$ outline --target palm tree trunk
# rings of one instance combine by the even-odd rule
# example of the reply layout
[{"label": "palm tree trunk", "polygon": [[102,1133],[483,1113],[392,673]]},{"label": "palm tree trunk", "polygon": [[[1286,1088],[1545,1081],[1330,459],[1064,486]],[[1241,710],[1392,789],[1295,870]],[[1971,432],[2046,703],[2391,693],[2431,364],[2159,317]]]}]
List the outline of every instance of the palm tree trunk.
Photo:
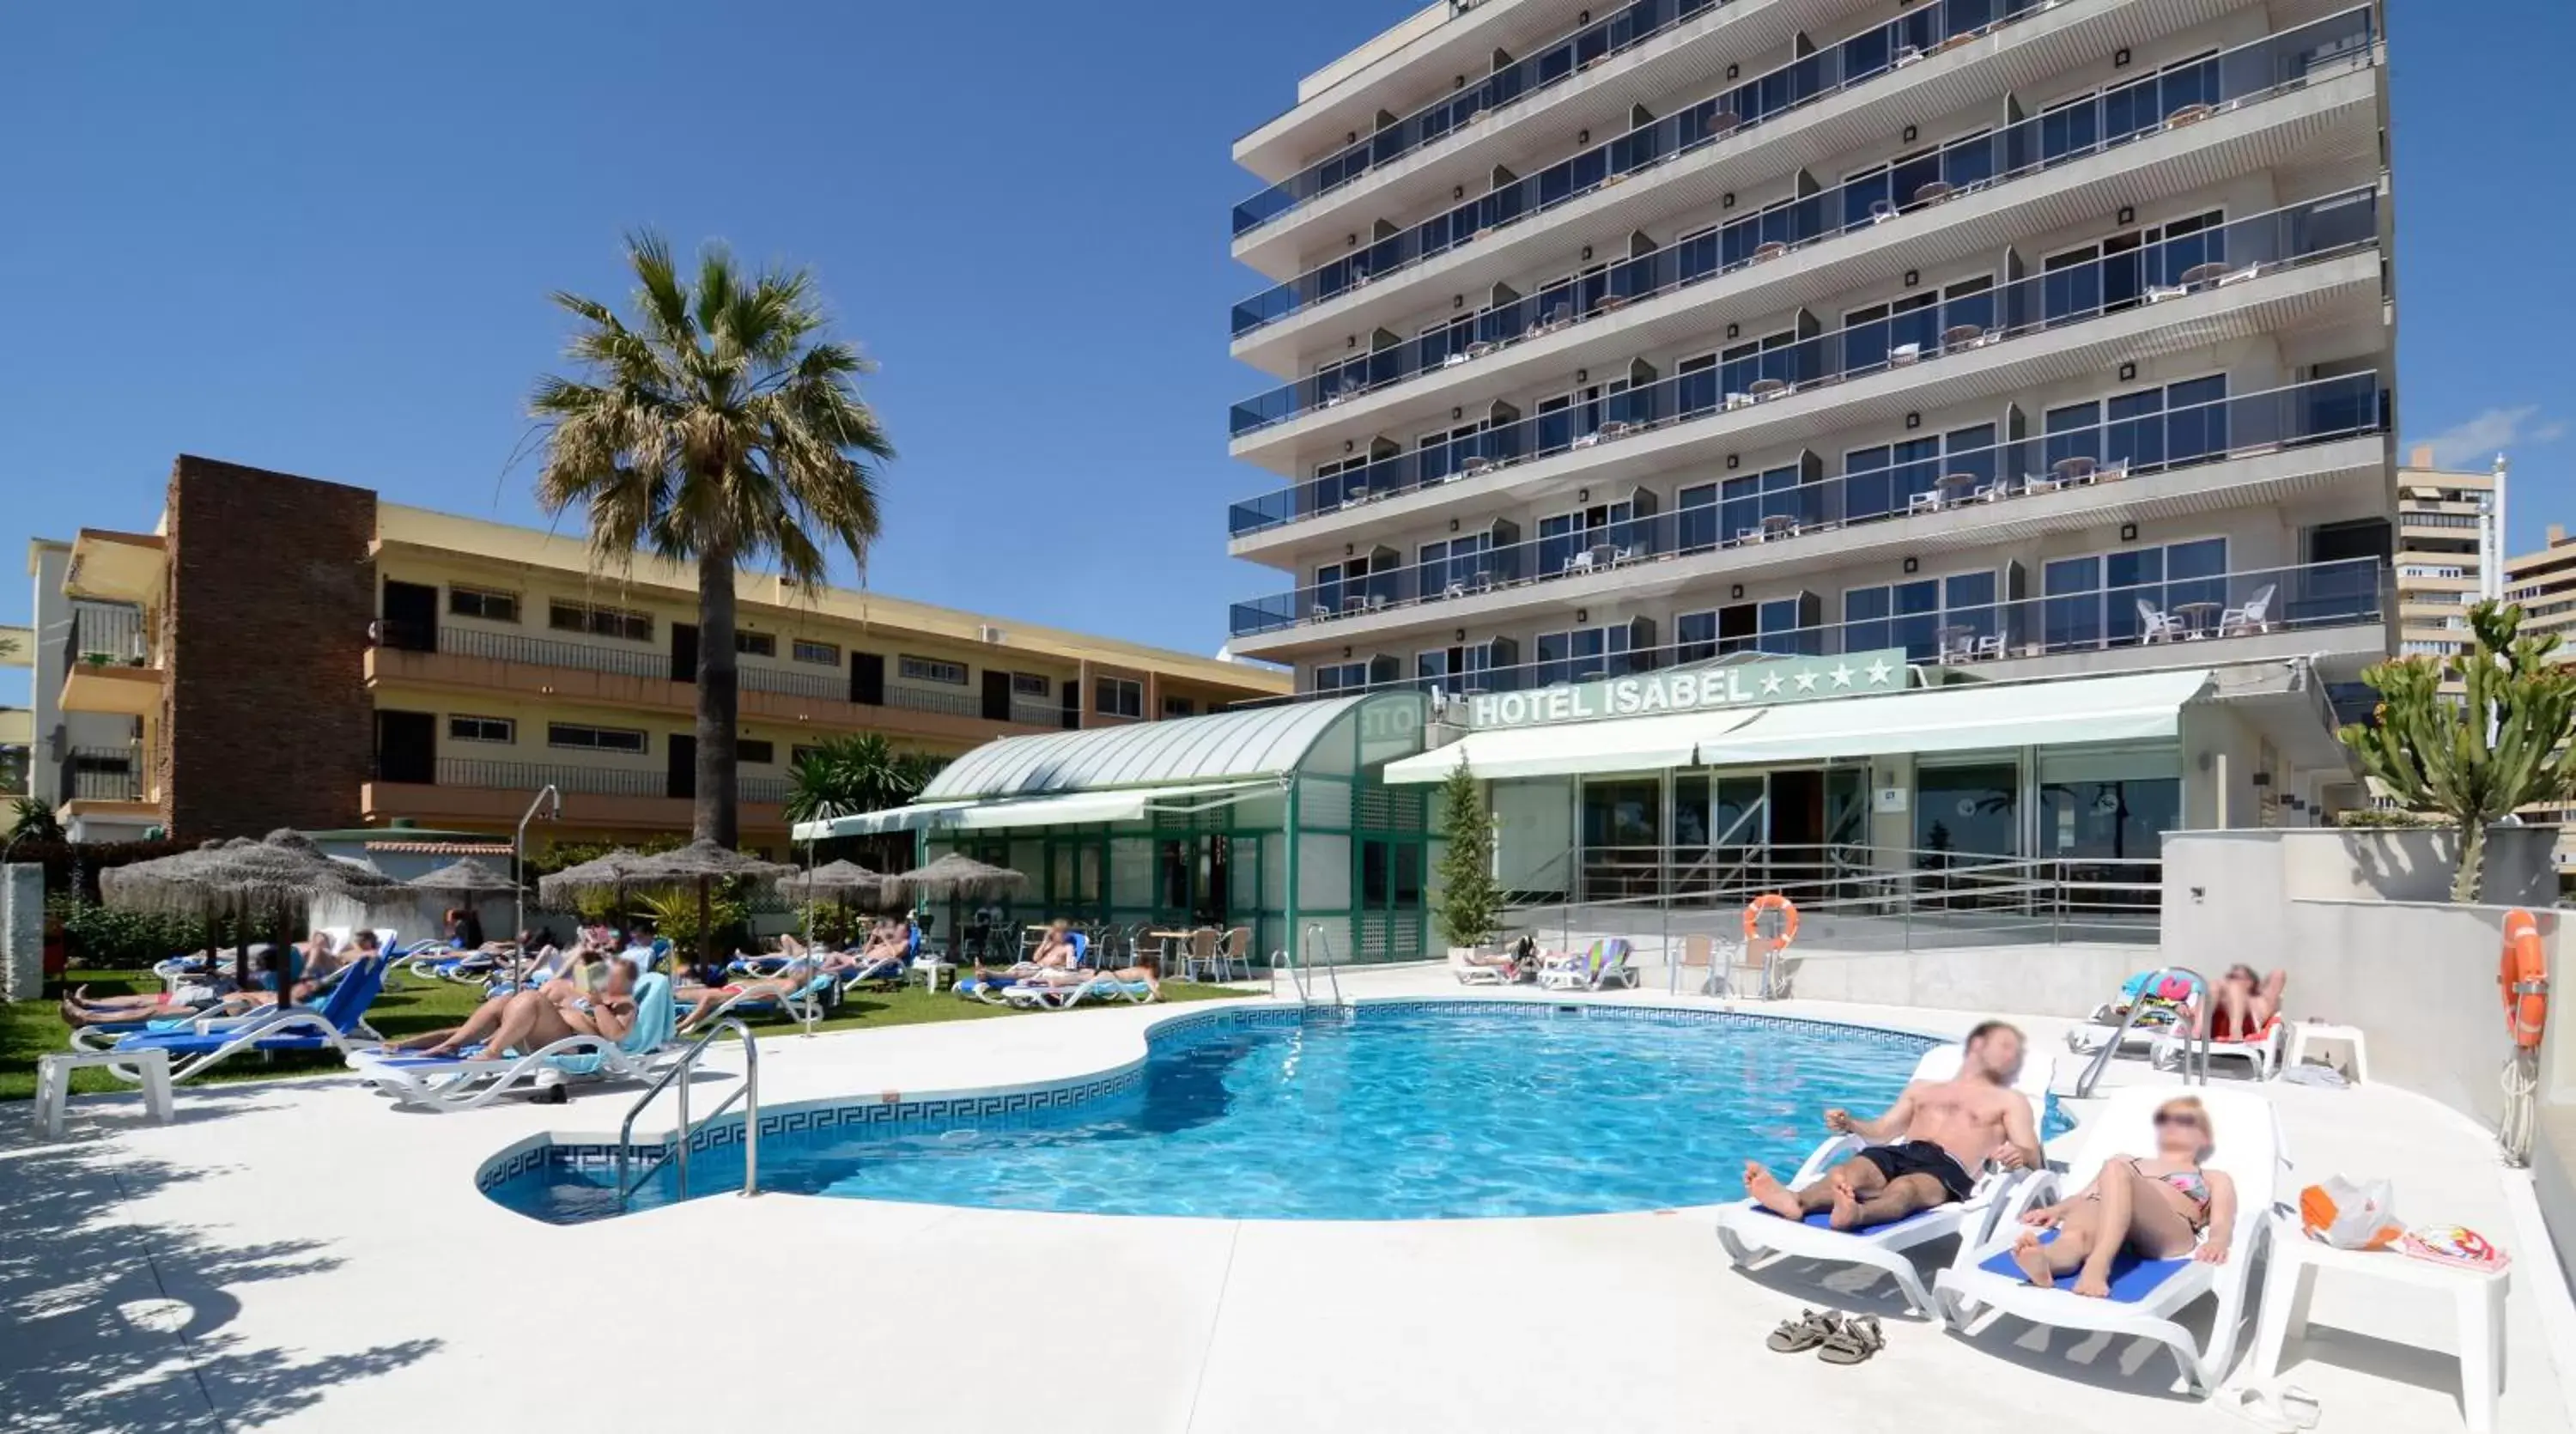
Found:
[{"label": "palm tree trunk", "polygon": [[699,559],[699,636],[695,729],[695,777],[692,836],[734,848],[738,838],[736,750],[738,727],[735,564],[731,549],[709,549]]},{"label": "palm tree trunk", "polygon": [[2482,876],[2485,823],[2481,816],[2472,815],[2459,826],[2459,859],[2451,896],[2455,903],[2469,904],[2477,902]]}]

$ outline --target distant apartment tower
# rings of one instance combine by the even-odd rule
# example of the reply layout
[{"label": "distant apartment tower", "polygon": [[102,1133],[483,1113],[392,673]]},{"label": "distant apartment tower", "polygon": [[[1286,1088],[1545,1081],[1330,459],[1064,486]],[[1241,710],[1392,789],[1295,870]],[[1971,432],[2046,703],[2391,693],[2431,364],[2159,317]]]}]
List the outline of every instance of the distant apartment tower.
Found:
[{"label": "distant apartment tower", "polygon": [[2506,596],[2525,609],[2525,632],[2556,632],[2567,642],[2560,655],[2576,661],[2576,541],[2569,538],[2563,525],[2553,523],[2546,527],[2546,546],[2541,550],[2509,559],[2506,564]]},{"label": "distant apartment tower", "polygon": [[2483,472],[2441,470],[2434,466],[2431,448],[2418,445],[2399,474],[2395,557],[2400,653],[2453,660],[2468,646],[2467,608],[2476,601],[2505,595],[2502,539],[2502,467]]},{"label": "distant apartment tower", "polygon": [[1234,210],[1232,254],[1270,282],[1232,310],[1232,354],[1271,380],[1230,412],[1231,454],[1271,478],[1230,512],[1231,552],[1282,572],[1283,590],[1232,606],[1233,651],[1293,665],[1302,695],[1413,685],[1447,694],[1506,693],[1712,662],[1902,654],[1920,686],[2022,680],[2072,703],[2078,685],[2164,669],[2297,671],[2259,733],[2248,702],[2155,741],[2060,754],[2004,741],[1962,756],[1956,736],[1886,733],[1883,751],[1836,749],[1823,767],[1729,763],[1713,742],[1574,768],[1576,840],[1687,843],[1764,793],[1770,841],[1825,844],[1867,827],[1892,840],[2028,853],[2091,850],[2100,812],[2162,828],[2310,819],[2322,792],[2355,793],[2322,706],[2393,646],[2393,295],[2382,6],[2243,0],[1678,0],[1491,0],[1433,5],[1299,84],[1295,106],[1237,141],[1235,159],[1269,185]]}]

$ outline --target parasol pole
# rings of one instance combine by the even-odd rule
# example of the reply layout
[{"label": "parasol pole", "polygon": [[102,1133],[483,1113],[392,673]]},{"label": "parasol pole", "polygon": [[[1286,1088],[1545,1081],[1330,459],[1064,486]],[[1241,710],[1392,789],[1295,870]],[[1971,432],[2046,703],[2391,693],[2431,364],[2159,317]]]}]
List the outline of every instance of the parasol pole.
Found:
[{"label": "parasol pole", "polygon": [[525,880],[524,847],[527,827],[542,805],[548,806],[548,820],[560,818],[561,798],[558,788],[551,783],[541,788],[520,819],[514,835],[512,876],[515,886],[512,981],[513,989],[524,983],[527,954],[522,939],[527,929],[525,921]]},{"label": "parasol pole", "polygon": [[[816,840],[810,836],[806,841],[805,889],[803,906],[804,914],[803,931],[809,982],[822,974],[824,964],[815,949],[814,898],[813,880],[816,861]],[[818,989],[806,1002],[803,1015],[804,1035],[811,1037],[820,1012],[821,994]]]}]

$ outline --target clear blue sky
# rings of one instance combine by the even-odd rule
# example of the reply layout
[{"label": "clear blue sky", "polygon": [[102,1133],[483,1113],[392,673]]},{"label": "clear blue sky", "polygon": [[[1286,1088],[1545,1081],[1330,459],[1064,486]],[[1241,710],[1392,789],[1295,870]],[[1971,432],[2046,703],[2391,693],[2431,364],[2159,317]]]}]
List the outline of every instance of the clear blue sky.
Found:
[{"label": "clear blue sky", "polygon": [[[0,13],[0,265],[11,295],[0,360],[0,541],[153,521],[172,456],[182,450],[366,485],[394,500],[535,522],[528,467],[508,471],[530,378],[556,364],[565,324],[544,296],[556,287],[623,299],[618,235],[637,225],[815,269],[841,323],[884,366],[866,388],[899,447],[870,582],[891,593],[1203,651],[1221,643],[1227,601],[1271,590],[1278,575],[1224,557],[1224,505],[1273,481],[1225,458],[1224,407],[1267,381],[1226,358],[1226,307],[1261,282],[1226,257],[1228,206],[1257,186],[1227,159],[1231,139],[1285,107],[1298,76],[1411,10],[1419,0],[1132,0],[1105,6],[785,0],[753,7],[669,3],[135,4],[90,0]],[[2409,0],[2394,15],[2403,430],[2478,465],[2501,443],[2516,453],[2515,547],[2576,510],[2567,484],[2576,322],[2560,272],[2576,211],[2566,172],[2565,56],[2576,52],[2576,9],[2559,0],[2483,0],[2471,25]],[[0,621],[25,621],[26,587],[11,585]]]}]

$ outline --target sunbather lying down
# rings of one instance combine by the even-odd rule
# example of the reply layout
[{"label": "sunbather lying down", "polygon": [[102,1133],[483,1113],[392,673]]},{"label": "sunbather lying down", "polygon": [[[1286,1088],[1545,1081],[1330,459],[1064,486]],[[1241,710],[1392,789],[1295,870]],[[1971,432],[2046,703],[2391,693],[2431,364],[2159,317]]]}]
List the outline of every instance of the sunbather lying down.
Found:
[{"label": "sunbather lying down", "polygon": [[675,986],[674,1001],[690,1005],[677,1027],[685,1033],[713,1009],[737,998],[753,1001],[782,1000],[805,989],[819,973],[840,979],[867,966],[862,958],[841,952],[827,952],[818,957],[801,953],[769,975],[722,983],[702,982]]},{"label": "sunbather lying down", "polygon": [[577,1035],[596,1036],[612,1042],[624,1039],[636,1016],[633,969],[625,962],[609,961],[596,994],[569,980],[553,980],[538,988],[482,1003],[463,1025],[385,1045],[384,1052],[441,1056],[457,1054],[465,1046],[480,1044],[487,1054],[531,1051]]},{"label": "sunbather lying down", "polygon": [[1744,1177],[1747,1193],[1762,1207],[1793,1221],[1825,1209],[1832,1228],[1848,1230],[1874,1226],[1969,1197],[1980,1169],[1991,1159],[2008,1169],[2037,1167],[2043,1157],[2030,1101],[2011,1087],[2022,1060],[2023,1036],[2013,1025],[1991,1020],[1976,1027],[1966,1039],[1959,1077],[1947,1082],[1910,1084],[1886,1113],[1874,1120],[1858,1119],[1840,1108],[1825,1111],[1827,1129],[1874,1142],[1806,1188],[1791,1191],[1758,1162],[1747,1162]]},{"label": "sunbather lying down", "polygon": [[1123,983],[1144,982],[1154,997],[1160,996],[1159,980],[1152,967],[1146,966],[1133,966],[1105,972],[1084,968],[1044,967],[1023,976],[1016,983],[996,983],[997,987],[1013,984],[1024,986],[1073,987],[1103,976]]},{"label": "sunbather lying down", "polygon": [[[280,955],[273,950],[258,954],[254,989],[242,989],[227,976],[211,974],[206,980],[183,984],[171,992],[90,998],[84,985],[62,998],[60,1013],[67,1024],[76,1028],[163,1019],[241,1016],[274,1003]],[[305,1003],[316,997],[333,975],[359,956],[373,954],[378,940],[372,931],[363,932],[351,943],[355,954],[344,958],[334,954],[331,937],[317,930],[296,947],[298,976],[292,992],[293,1003]]]},{"label": "sunbather lying down", "polygon": [[[2238,1196],[2228,1174],[2204,1167],[2216,1144],[2205,1106],[2195,1097],[2178,1097],[2159,1106],[2153,1119],[2158,1151],[2153,1157],[2118,1156],[2104,1164],[2092,1184],[2060,1204],[2029,1210],[2011,1255],[2031,1283],[2051,1288],[2059,1276],[2075,1272],[2074,1294],[2091,1297],[2107,1297],[2114,1260],[2125,1249],[2147,1260],[2177,1259],[2188,1253],[2207,1263],[2224,1263],[2230,1246]],[[2043,1242],[2042,1232],[2053,1229],[2057,1237]]]}]

